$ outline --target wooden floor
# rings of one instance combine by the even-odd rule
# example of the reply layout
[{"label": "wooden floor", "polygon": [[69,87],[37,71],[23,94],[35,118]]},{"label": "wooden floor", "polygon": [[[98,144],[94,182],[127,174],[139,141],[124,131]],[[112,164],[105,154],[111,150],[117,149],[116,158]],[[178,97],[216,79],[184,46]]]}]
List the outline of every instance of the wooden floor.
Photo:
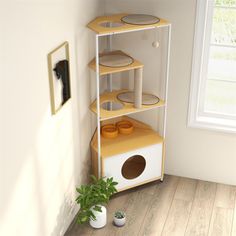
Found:
[{"label": "wooden floor", "polygon": [[[172,176],[165,176],[164,183],[154,182],[147,185],[117,194],[110,202],[108,206],[108,224],[102,229],[96,230],[87,225],[83,226],[72,223],[65,236],[128,236],[157,236],[161,235],[166,236],[198,235],[225,236],[236,236],[236,187],[232,186],[207,182]],[[112,221],[112,216],[115,210],[125,210],[127,217],[127,222],[125,226],[120,228],[113,226]]]}]

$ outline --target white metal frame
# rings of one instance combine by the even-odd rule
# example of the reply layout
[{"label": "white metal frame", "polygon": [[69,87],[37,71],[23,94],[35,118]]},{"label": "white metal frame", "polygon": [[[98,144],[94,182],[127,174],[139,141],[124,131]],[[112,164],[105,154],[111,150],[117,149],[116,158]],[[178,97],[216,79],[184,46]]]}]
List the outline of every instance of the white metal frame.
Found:
[{"label": "white metal frame", "polygon": [[[163,137],[165,140],[166,132],[166,127],[167,105],[168,88],[169,72],[170,53],[171,33],[171,24],[167,24],[169,25],[154,26],[150,26],[146,28],[130,30],[125,31],[108,33],[104,34],[96,34],[95,38],[96,52],[96,97],[97,101],[96,105],[97,109],[97,141],[98,149],[97,147],[98,161],[98,177],[101,177],[101,142],[100,129],[101,125],[100,112],[100,83],[99,62],[99,38],[102,37],[107,36],[107,48],[109,51],[112,50],[112,37],[113,35],[126,33],[138,31],[149,30],[159,28],[167,27],[168,29],[168,36],[167,55],[165,79],[164,98],[165,102],[164,111],[164,118],[163,123],[164,121],[163,130]],[[107,78],[107,87],[108,91],[112,91],[112,75],[108,75]]]},{"label": "white metal frame", "polygon": [[166,127],[167,111],[168,96],[168,92],[169,76],[169,71],[170,57],[170,53],[171,37],[171,25],[169,25],[168,28],[168,36],[167,55],[166,72],[165,89],[165,98],[164,96],[165,102],[164,115],[164,119],[163,136],[165,140],[166,134]]},{"label": "white metal frame", "polygon": [[197,0],[197,10],[195,28],[193,55],[192,68],[191,83],[189,100],[188,121],[188,127],[199,128],[236,133],[236,120],[228,116],[226,121],[225,116],[219,114],[207,112],[203,112],[204,95],[206,84],[206,80],[205,76],[207,75],[208,62],[207,58],[209,58],[209,46],[207,46],[207,42],[210,46],[210,42],[212,23],[213,14],[214,6],[214,0]]}]

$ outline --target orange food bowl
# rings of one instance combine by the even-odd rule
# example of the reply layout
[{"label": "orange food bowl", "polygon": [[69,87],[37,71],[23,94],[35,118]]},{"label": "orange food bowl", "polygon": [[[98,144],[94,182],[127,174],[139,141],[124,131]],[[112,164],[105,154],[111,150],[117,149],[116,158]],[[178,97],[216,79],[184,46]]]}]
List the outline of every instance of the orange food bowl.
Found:
[{"label": "orange food bowl", "polygon": [[118,129],[119,133],[124,134],[131,134],[133,132],[134,128],[133,124],[129,121],[125,120],[119,122],[117,122],[116,125]]},{"label": "orange food bowl", "polygon": [[114,138],[118,136],[118,130],[116,126],[112,124],[107,124],[109,125],[104,125],[102,128],[102,136],[105,138]]}]

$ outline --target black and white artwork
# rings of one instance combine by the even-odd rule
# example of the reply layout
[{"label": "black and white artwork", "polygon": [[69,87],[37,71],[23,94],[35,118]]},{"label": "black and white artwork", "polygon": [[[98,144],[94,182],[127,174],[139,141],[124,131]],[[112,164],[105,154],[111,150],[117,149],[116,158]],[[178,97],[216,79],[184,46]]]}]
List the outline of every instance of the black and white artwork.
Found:
[{"label": "black and white artwork", "polygon": [[56,114],[56,113],[71,97],[70,81],[70,77],[69,52],[69,47],[68,42],[65,42],[54,50],[48,54],[48,60],[49,78],[50,86],[51,104],[51,108],[52,114]]}]

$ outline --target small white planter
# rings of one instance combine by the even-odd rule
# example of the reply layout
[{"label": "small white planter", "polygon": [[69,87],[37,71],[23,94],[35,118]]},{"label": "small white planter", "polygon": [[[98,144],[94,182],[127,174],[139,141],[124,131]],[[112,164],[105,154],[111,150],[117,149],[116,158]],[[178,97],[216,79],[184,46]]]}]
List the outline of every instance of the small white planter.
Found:
[{"label": "small white planter", "polygon": [[107,211],[105,207],[103,206],[101,206],[101,208],[102,212],[100,212],[93,210],[93,206],[91,209],[96,218],[96,220],[90,219],[89,224],[90,222],[90,225],[94,228],[101,228],[105,226],[107,222]]},{"label": "small white planter", "polygon": [[120,227],[124,226],[126,221],[126,217],[120,219],[115,217],[115,215],[113,219],[115,225],[119,227]]}]

